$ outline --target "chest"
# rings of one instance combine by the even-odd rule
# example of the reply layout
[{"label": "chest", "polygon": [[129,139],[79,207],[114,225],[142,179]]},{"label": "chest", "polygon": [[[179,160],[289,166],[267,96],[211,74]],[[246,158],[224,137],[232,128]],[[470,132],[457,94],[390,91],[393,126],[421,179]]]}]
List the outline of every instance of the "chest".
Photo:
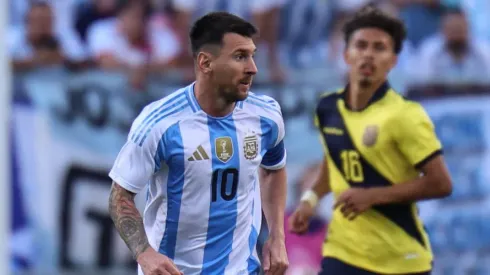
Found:
[{"label": "chest", "polygon": [[180,125],[180,139],[169,139],[166,145],[166,149],[165,160],[170,167],[183,163],[185,167],[185,173],[194,175],[204,176],[213,176],[214,171],[229,171],[224,174],[239,174],[240,177],[254,176],[271,141],[270,139],[271,135],[269,129],[265,129],[253,119],[229,119],[217,120],[208,118],[182,122]]},{"label": "chest", "polygon": [[393,117],[389,115],[389,112],[351,112],[340,109],[335,109],[325,113],[322,118],[322,131],[323,137],[328,147],[330,154],[343,158],[347,158],[351,155],[360,154],[379,154],[388,149],[392,149],[395,144],[393,134]]}]

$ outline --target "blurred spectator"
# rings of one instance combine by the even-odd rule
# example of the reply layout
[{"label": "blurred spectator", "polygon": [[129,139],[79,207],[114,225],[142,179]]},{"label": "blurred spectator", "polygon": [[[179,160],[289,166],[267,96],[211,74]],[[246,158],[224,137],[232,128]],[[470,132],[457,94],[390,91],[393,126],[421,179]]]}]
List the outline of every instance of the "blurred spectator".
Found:
[{"label": "blurred spectator", "polygon": [[465,12],[468,18],[470,25],[471,33],[476,37],[490,41],[490,20],[488,20],[488,16],[490,13],[490,1],[486,0],[444,0],[448,6],[456,7],[460,6]]},{"label": "blurred spectator", "polygon": [[449,9],[445,15],[442,22],[442,28],[441,33],[429,39],[421,45],[419,56],[415,59],[417,63],[413,73],[414,78],[417,82],[443,84],[476,84],[488,81],[490,72],[490,48],[488,44],[475,38],[470,35],[467,18],[461,10],[457,9]]},{"label": "blurred spectator", "polygon": [[88,35],[88,43],[90,52],[97,62],[100,67],[105,70],[120,70],[129,72],[131,76],[131,82],[136,87],[141,88],[144,83],[147,73],[154,72],[163,72],[170,67],[174,66],[180,51],[180,44],[174,33],[161,17],[152,17],[148,14],[147,6],[142,1],[134,0],[125,0],[120,3],[117,10],[117,17],[113,19],[109,19],[95,23],[89,30]]},{"label": "blurred spectator", "polygon": [[[260,32],[257,42],[257,47],[260,48],[259,52],[263,57],[267,58],[267,65],[269,74],[269,79],[273,82],[283,82],[285,79],[285,73],[280,64],[278,42],[279,44],[279,29],[281,9],[287,0],[266,0],[234,1],[230,0],[226,1],[208,0],[197,1],[195,0],[171,0],[176,13],[175,16],[175,23],[181,42],[188,44],[188,31],[195,14],[201,14],[213,10],[225,10],[246,18],[250,14],[253,22],[258,28]],[[188,52],[183,53],[185,59],[190,60],[190,56]],[[259,61],[258,66],[261,65]]]},{"label": "blurred spectator", "polygon": [[418,47],[422,41],[434,34],[437,33],[440,19],[443,13],[443,7],[442,0],[381,0],[384,1],[390,1],[395,4],[400,8],[400,18],[402,18],[407,27],[407,37],[414,47]]},{"label": "blurred spectator", "polygon": [[253,20],[260,31],[260,36],[258,42],[259,46],[265,45],[266,55],[268,59],[268,63],[270,75],[270,80],[274,82],[283,82],[285,78],[285,75],[280,63],[279,58],[278,39],[280,19],[280,11],[286,0],[252,0],[250,3],[250,7],[252,14]]},{"label": "blurred spectator", "polygon": [[75,65],[82,64],[86,59],[86,52],[77,36],[67,28],[60,32],[56,32],[54,26],[54,18],[52,10],[49,4],[42,2],[34,2],[30,8],[26,17],[25,27],[15,27],[10,31],[8,40],[10,51],[10,55],[13,61],[13,68],[16,70],[27,70],[36,68],[40,66],[60,65],[64,64]]},{"label": "blurred spectator", "polygon": [[[311,220],[308,232],[301,236],[290,233],[287,220],[291,214],[291,210],[286,213],[285,220],[286,248],[288,252],[289,262],[290,264],[287,273],[289,275],[311,275],[318,274],[321,265],[322,255],[322,246],[325,238],[326,230],[326,223],[324,219],[319,216],[319,213]],[[294,207],[296,207],[303,192],[312,187],[315,181],[319,176],[319,172],[322,167],[322,162],[308,166],[305,170],[302,176],[295,186],[297,189],[294,193],[296,196]],[[322,202],[319,206],[319,210],[325,206]]]},{"label": "blurred spectator", "polygon": [[107,19],[115,16],[116,0],[90,0],[79,3],[80,5],[77,10],[76,20],[75,25],[76,29],[83,41],[86,41],[87,32],[90,26],[94,23],[100,20]]}]

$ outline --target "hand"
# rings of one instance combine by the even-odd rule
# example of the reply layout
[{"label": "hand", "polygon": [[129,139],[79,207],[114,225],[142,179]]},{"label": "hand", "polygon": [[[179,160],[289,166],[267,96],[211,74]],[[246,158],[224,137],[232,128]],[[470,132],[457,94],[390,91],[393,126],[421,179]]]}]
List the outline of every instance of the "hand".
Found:
[{"label": "hand", "polygon": [[270,237],[264,245],[262,253],[263,255],[263,268],[266,275],[280,275],[285,274],[289,264],[286,250],[284,238],[278,238]]},{"label": "hand", "polygon": [[304,234],[308,229],[310,221],[314,214],[314,209],[310,204],[310,203],[304,201],[300,203],[300,204],[295,211],[289,218],[288,223],[289,221],[289,227],[291,232],[298,234]]},{"label": "hand", "polygon": [[334,210],[341,206],[340,210],[347,219],[352,220],[365,211],[370,208],[375,204],[375,198],[374,189],[364,188],[351,188],[340,195],[336,201],[334,205]]},{"label": "hand", "polygon": [[150,247],[147,249],[138,256],[137,261],[140,265],[145,275],[183,275],[183,273],[179,271],[173,262],[166,256],[155,251],[153,248]]}]

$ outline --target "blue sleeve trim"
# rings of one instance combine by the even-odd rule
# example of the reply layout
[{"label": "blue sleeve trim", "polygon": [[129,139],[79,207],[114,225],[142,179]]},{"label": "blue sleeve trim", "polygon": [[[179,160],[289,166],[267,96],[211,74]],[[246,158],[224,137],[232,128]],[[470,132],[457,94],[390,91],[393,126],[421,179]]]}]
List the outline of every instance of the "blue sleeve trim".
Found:
[{"label": "blue sleeve trim", "polygon": [[268,150],[264,156],[261,164],[265,166],[274,166],[280,163],[284,158],[285,153],[284,142],[282,141],[274,147]]}]

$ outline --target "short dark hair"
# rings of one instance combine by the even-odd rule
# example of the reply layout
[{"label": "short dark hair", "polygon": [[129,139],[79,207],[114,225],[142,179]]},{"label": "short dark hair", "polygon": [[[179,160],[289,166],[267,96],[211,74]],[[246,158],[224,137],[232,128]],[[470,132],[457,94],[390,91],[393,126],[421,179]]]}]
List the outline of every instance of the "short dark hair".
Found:
[{"label": "short dark hair", "polygon": [[346,22],[343,29],[345,42],[348,44],[353,33],[359,29],[370,28],[377,28],[389,34],[392,38],[394,42],[394,50],[396,54],[400,53],[402,49],[403,43],[406,37],[406,29],[404,23],[400,20],[385,13],[373,5],[367,5],[354,14],[352,18]]},{"label": "short dark hair", "polygon": [[203,46],[212,45],[216,45],[221,46],[223,38],[226,33],[235,33],[247,37],[252,37],[258,33],[257,28],[249,22],[237,16],[227,12],[212,12],[203,16],[196,21],[192,27],[189,34],[191,46],[191,50],[194,56],[196,56]]}]

